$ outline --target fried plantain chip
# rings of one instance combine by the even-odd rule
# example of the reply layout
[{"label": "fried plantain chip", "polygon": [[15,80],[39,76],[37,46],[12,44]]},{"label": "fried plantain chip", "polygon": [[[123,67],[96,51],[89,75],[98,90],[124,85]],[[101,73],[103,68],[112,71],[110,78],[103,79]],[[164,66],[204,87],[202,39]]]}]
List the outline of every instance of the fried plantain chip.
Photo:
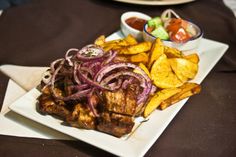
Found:
[{"label": "fried plantain chip", "polygon": [[105,38],[105,36],[101,36],[95,40],[95,44],[101,46],[105,51],[106,52],[110,50],[119,50],[125,47],[138,44],[138,43],[135,38],[131,35],[129,35],[123,39],[119,39],[108,41],[106,43]]},{"label": "fried plantain chip", "polygon": [[100,46],[102,46],[105,42],[105,37],[106,36],[102,35],[100,36],[95,40],[94,44]]},{"label": "fried plantain chip", "polygon": [[142,63],[146,64],[148,61],[148,55],[145,53],[144,52],[134,55],[130,56],[130,61],[134,63]]},{"label": "fried plantain chip", "polygon": [[172,70],[172,69],[166,55],[164,54],[162,54],[154,63],[151,69],[151,78],[154,82],[155,85],[160,88],[172,88],[181,86],[183,83],[175,74]]},{"label": "fried plantain chip", "polygon": [[148,76],[150,79],[151,77],[150,72],[148,70],[146,66],[142,63],[140,63],[139,66]]},{"label": "fried plantain chip", "polygon": [[194,63],[198,64],[199,62],[199,58],[198,54],[194,53],[186,56],[183,57],[186,59]]},{"label": "fried plantain chip", "polygon": [[164,47],[162,41],[161,42],[160,38],[158,38],[153,42],[152,47],[150,52],[149,59],[148,68],[150,69],[152,65],[155,61],[156,60],[164,53]]},{"label": "fried plantain chip", "polygon": [[183,57],[183,53],[179,50],[175,48],[167,47],[169,46],[164,46],[164,52],[167,56],[169,58],[182,58]]},{"label": "fried plantain chip", "polygon": [[128,45],[126,46],[130,45],[134,45],[138,44],[137,40],[131,35],[130,34],[124,38],[124,42],[125,40]]},{"label": "fried plantain chip", "polygon": [[173,59],[168,59],[169,62],[171,67],[172,68],[174,72],[180,80],[184,83],[189,80],[194,78],[196,75],[198,71],[198,64],[196,64],[186,59],[182,58],[171,58]]},{"label": "fried plantain chip", "polygon": [[181,100],[196,94],[200,93],[201,89],[201,86],[200,85],[195,83],[190,83],[188,82],[186,83],[180,87],[179,88],[181,91],[172,96],[165,100],[161,102],[160,107],[161,110],[163,110],[168,107],[175,103],[176,103]]},{"label": "fried plantain chip", "polygon": [[155,94],[150,100],[147,104],[147,105],[144,110],[144,117],[146,117],[156,109],[161,103],[163,101],[167,99],[172,96],[181,91],[181,89],[175,88],[167,88],[169,89],[164,89],[160,91],[159,91],[156,93]]},{"label": "fried plantain chip", "polygon": [[127,46],[123,48],[122,47],[118,53],[120,54],[131,55],[138,54],[144,52],[146,52],[150,50],[152,44],[150,43],[152,42],[143,42],[139,43],[135,45]]}]

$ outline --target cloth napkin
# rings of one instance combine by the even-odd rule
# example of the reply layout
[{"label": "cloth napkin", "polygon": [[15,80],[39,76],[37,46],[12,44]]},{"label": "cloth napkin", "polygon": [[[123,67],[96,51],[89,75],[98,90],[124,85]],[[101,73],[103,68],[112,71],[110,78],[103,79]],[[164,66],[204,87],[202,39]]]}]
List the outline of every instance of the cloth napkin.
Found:
[{"label": "cloth napkin", "polygon": [[0,134],[5,135],[15,136],[22,137],[40,138],[47,139],[56,139],[73,140],[73,138],[54,130],[28,119],[8,109],[8,106],[20,97],[24,95],[29,90],[37,86],[40,82],[42,75],[48,67],[31,67],[11,65],[0,65],[0,71],[2,72],[11,78],[8,83],[8,84],[5,96],[0,114],[0,124],[1,128],[0,130]]}]

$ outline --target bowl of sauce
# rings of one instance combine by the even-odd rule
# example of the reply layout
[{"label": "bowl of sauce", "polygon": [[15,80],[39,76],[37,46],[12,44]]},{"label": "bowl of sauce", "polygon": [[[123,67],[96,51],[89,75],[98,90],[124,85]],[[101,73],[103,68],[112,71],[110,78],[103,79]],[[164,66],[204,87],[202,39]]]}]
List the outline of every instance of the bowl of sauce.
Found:
[{"label": "bowl of sauce", "polygon": [[146,23],[148,22],[146,21],[151,19],[151,17],[143,13],[139,12],[129,11],[130,12],[126,12],[121,15],[121,25],[120,25],[122,33],[126,36],[130,34],[136,38],[138,40],[142,40],[142,33],[145,23]]}]

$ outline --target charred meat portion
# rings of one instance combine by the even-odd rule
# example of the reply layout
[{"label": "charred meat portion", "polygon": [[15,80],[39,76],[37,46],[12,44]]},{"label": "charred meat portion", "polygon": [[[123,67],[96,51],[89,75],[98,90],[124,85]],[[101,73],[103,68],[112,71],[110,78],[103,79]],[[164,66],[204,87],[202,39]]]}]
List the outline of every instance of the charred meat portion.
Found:
[{"label": "charred meat portion", "polygon": [[[74,127],[88,129],[95,129],[112,135],[118,137],[125,135],[131,132],[134,125],[134,116],[136,115],[138,107],[136,101],[137,97],[136,90],[136,86],[132,84],[127,86],[125,90],[122,88],[114,92],[107,91],[103,91],[103,97],[94,94],[90,96],[90,102],[94,107],[98,113],[97,117],[86,104],[86,101],[74,102],[70,102],[59,100],[55,100],[51,93],[49,89],[45,88],[41,95],[38,99],[39,103],[39,109],[41,113],[47,114],[51,114],[56,115],[66,120],[69,125]],[[61,91],[58,88],[56,91],[58,95],[62,95]]]},{"label": "charred meat portion", "polygon": [[115,113],[107,112],[103,112],[100,117],[99,120],[97,127],[97,128],[99,131],[107,133],[113,135],[117,137],[120,137],[131,132],[134,125],[134,122],[132,117],[131,116],[123,115]]},{"label": "charred meat portion", "polygon": [[67,116],[66,120],[71,126],[79,128],[91,129],[95,129],[96,123],[95,117],[96,118],[89,108],[87,106],[80,104],[78,104],[74,106],[74,111],[73,109],[72,113]]},{"label": "charred meat portion", "polygon": [[[88,129],[93,129],[98,130],[102,132],[110,134],[117,137],[120,137],[127,134],[131,132],[134,125],[134,118],[140,110],[140,108],[137,104],[137,98],[139,91],[138,84],[128,84],[122,88],[116,91],[110,91],[106,90],[102,91],[102,94],[96,94],[96,92],[89,96],[89,102],[92,105],[96,112],[96,115],[87,104],[88,101],[82,99],[77,101],[64,101],[59,99],[55,99],[49,87],[43,90],[41,95],[38,99],[39,103],[38,104],[40,112],[44,114],[53,114],[65,119],[66,123],[73,127]],[[58,95],[63,96],[62,90],[55,88],[54,92]]]},{"label": "charred meat portion", "polygon": [[106,102],[105,107],[108,111],[122,114],[127,115],[134,116],[140,109],[137,104],[137,93],[136,95],[137,89],[135,84],[131,84],[133,85],[128,85],[127,89],[124,89],[122,88],[114,92],[115,91],[104,91],[104,95],[105,101]]},{"label": "charred meat portion", "polygon": [[41,113],[45,114],[49,114],[56,115],[63,119],[66,119],[67,115],[69,115],[70,111],[64,106],[63,105],[59,105],[59,103],[55,102],[53,98],[53,97],[49,96],[51,95],[42,94],[38,99],[39,103],[38,104],[38,108]]}]

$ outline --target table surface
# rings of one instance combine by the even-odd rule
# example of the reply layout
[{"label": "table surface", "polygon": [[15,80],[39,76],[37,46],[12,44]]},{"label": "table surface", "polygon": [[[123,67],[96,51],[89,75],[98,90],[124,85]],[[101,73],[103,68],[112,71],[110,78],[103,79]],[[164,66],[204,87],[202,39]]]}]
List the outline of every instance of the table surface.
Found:
[{"label": "table surface", "polygon": [[[171,122],[163,133],[144,156],[157,156],[161,157],[172,156],[207,156],[223,156],[232,157],[236,155],[236,62],[236,19],[231,11],[223,4],[222,0],[197,0],[193,2],[174,6],[146,6],[134,5],[105,0],[32,0],[31,2],[5,10],[0,18],[0,64],[12,64],[30,66],[48,66],[50,62],[64,55],[65,51],[72,47],[81,47],[92,42],[97,37],[102,34],[107,36],[119,29],[120,19],[120,15],[124,12],[133,10],[143,12],[152,16],[158,15],[164,10],[168,8],[172,8],[184,18],[192,19],[204,29],[204,37],[210,39],[222,42],[229,45],[229,49],[218,63],[202,83],[202,93],[191,98]],[[95,147],[80,141],[47,140],[41,139],[25,138],[0,135],[0,156],[19,156],[20,153],[24,156],[113,156],[113,155]],[[2,104],[7,85],[8,77],[0,72],[0,104]]]}]

